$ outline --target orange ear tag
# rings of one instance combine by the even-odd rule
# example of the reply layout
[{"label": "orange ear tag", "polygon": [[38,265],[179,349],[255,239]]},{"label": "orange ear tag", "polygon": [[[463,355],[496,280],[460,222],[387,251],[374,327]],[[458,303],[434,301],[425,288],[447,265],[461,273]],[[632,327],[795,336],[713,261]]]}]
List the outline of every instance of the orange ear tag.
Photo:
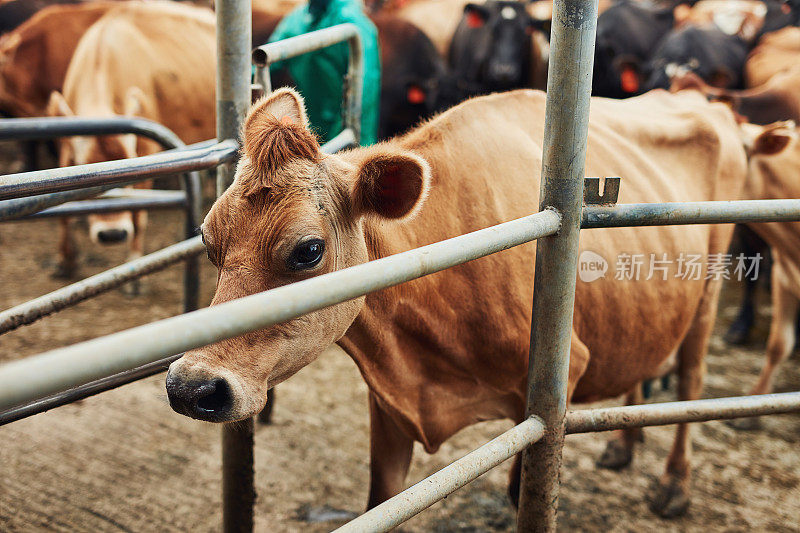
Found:
[{"label": "orange ear tag", "polygon": [[622,70],[620,77],[621,85],[622,90],[627,93],[634,93],[638,92],[639,88],[639,81],[638,76],[634,70],[629,67],[627,67]]},{"label": "orange ear tag", "polygon": [[407,90],[407,98],[410,103],[415,104],[421,104],[425,102],[426,98],[425,92],[420,88],[416,86],[410,86]]}]

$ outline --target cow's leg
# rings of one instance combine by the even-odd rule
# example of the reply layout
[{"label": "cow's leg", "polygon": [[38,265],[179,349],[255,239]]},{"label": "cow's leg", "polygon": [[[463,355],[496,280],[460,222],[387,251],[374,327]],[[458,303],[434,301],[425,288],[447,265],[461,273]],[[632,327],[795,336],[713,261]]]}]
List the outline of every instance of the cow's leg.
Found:
[{"label": "cow's leg", "polygon": [[[740,308],[735,319],[723,337],[728,344],[735,345],[742,345],[746,344],[755,321],[755,311],[757,303],[757,292],[758,284],[756,280],[747,277],[744,281],[744,291]],[[734,241],[738,243],[742,253],[747,257],[755,257],[758,253],[766,257],[769,253],[769,248],[760,236],[747,226],[737,225],[735,229]]]},{"label": "cow's leg", "polygon": [[[706,286],[705,291],[693,323],[679,348],[677,365],[679,401],[698,400],[702,392],[705,363],[704,359],[715,319],[718,298],[721,286],[720,281],[709,281]],[[665,473],[657,482],[651,491],[650,510],[665,518],[677,517],[685,513],[690,503],[690,468],[691,442],[689,436],[689,423],[678,424],[673,446],[667,462]]]},{"label": "cow's leg", "polygon": [[[774,375],[778,367],[792,352],[796,337],[796,324],[800,302],[787,288],[787,280],[777,261],[773,264],[772,273],[772,295],[773,311],[766,353],[766,360],[755,386],[750,392],[751,395],[766,394],[772,392]],[[741,419],[731,420],[729,425],[735,428],[748,430],[760,428],[760,417],[754,417]]]},{"label": "cow's leg", "polygon": [[[129,261],[140,258],[144,255],[144,237],[147,224],[147,211],[142,210],[132,211],[134,233],[130,243],[130,247],[127,261]],[[138,296],[142,291],[143,283],[141,278],[137,278],[123,286],[123,293],[129,296]]]},{"label": "cow's leg", "polygon": [[[619,470],[627,466],[632,462],[635,443],[643,441],[643,432],[642,428],[630,428],[616,431],[612,437],[608,442],[605,450],[596,463],[598,467],[615,470]],[[637,384],[626,396],[625,405],[638,405],[643,403],[643,394],[642,387]]]},{"label": "cow's leg", "polygon": [[[590,354],[587,346],[581,341],[573,329],[571,338],[570,359],[567,396],[568,407],[578,382],[585,372],[589,362]],[[509,475],[508,494],[511,501],[514,506],[518,506],[521,480],[521,455],[519,452],[515,457]]]},{"label": "cow's leg", "polygon": [[61,217],[59,220],[59,259],[52,277],[59,279],[70,279],[74,278],[77,272],[77,251],[73,235],[71,230],[72,220],[70,217]]},{"label": "cow's leg", "polygon": [[257,421],[261,424],[266,425],[270,425],[272,422],[272,415],[274,406],[275,398],[275,388],[277,387],[273,387],[268,390],[267,395],[267,401],[265,407],[261,410],[257,416]]},{"label": "cow's leg", "polygon": [[413,448],[413,439],[404,433],[394,420],[380,407],[374,394],[370,393],[369,397],[370,415],[370,485],[367,509],[371,509],[391,497],[402,491],[412,458]]}]

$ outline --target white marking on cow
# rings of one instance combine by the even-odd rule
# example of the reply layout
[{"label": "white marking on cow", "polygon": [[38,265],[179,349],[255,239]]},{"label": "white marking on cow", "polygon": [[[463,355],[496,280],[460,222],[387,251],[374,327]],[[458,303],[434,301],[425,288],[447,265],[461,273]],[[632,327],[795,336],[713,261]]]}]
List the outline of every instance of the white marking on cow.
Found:
[{"label": "white marking on cow", "polygon": [[516,18],[516,11],[513,7],[509,6],[505,6],[507,7],[503,7],[500,13],[501,17],[506,20],[512,20]]}]

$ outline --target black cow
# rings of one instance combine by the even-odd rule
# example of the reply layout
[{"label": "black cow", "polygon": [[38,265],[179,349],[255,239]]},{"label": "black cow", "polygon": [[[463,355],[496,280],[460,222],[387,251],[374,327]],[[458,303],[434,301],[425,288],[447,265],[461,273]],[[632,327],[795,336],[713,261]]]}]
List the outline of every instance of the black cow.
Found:
[{"label": "black cow", "polygon": [[644,87],[645,91],[660,88],[668,89],[671,84],[671,77],[682,72],[691,71],[711,85],[722,88],[740,88],[743,83],[743,68],[749,50],[746,42],[738,36],[727,34],[715,27],[700,27],[688,25],[668,34],[655,52],[648,66],[648,78]]},{"label": "black cow", "polygon": [[622,0],[605,10],[598,18],[592,94],[598,96],[622,98],[639,94],[644,81],[644,72],[646,64],[660,42],[672,29],[674,23],[673,8],[654,8],[632,0]]},{"label": "black cow", "polygon": [[378,29],[382,65],[379,134],[379,139],[386,139],[404,132],[417,124],[423,119],[457,104],[459,99],[454,79],[449,73],[445,62],[430,39],[415,25],[390,15],[374,15],[372,19]]},{"label": "black cow", "polygon": [[527,12],[523,3],[514,1],[489,0],[482,4],[466,4],[463,16],[454,34],[449,51],[449,61],[453,72],[467,96],[528,87],[532,87],[537,75],[537,69],[543,68],[540,55],[534,52],[533,32],[541,29],[542,21],[534,20]]},{"label": "black cow", "polygon": [[800,0],[764,0],[767,10],[764,19],[764,23],[758,35],[759,38],[765,34],[775,31],[787,26],[800,24]]}]

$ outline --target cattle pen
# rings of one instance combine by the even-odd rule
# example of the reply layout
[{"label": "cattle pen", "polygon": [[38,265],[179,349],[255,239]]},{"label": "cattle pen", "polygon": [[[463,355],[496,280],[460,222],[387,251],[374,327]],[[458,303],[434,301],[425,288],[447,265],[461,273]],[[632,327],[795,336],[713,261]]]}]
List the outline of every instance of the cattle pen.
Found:
[{"label": "cattle pen", "polygon": [[[250,50],[250,0],[217,0],[217,140],[185,147],[156,125],[138,121],[119,123],[20,120],[0,123],[2,139],[127,132],[150,136],[173,150],[151,156],[0,177],[0,220],[37,215],[56,215],[163,206],[183,208],[186,212],[187,240],[140,259],[0,314],[0,332],[16,327],[145,274],[187,260],[185,314],[16,361],[0,366],[0,423],[7,423],[161,371],[184,351],[275,324],[537,239],[528,392],[527,419],[469,454],[341,527],[339,531],[386,531],[398,525],[519,452],[524,452],[518,524],[519,531],[555,531],[562,446],[566,434],[800,411],[800,392],[655,404],[567,412],[566,397],[579,230],[623,226],[788,221],[800,221],[800,200],[769,200],[616,205],[608,186],[603,197],[583,186],[597,5],[594,0],[555,0],[552,27],[540,212],[419,248],[198,311],[191,263],[204,248],[199,238],[188,235],[199,217],[197,178],[187,174],[183,195],[110,198],[91,204],[64,203],[85,198],[120,185],[164,175],[218,167],[217,194],[231,184],[241,122],[251,99],[251,70],[253,63],[263,90],[268,91],[267,64],[344,41],[350,43],[350,74],[345,82],[345,131],[324,148],[331,152],[359,141],[360,50],[357,35],[350,26],[339,26]],[[252,421],[223,426],[223,527],[228,532],[253,530],[254,485]]]}]

